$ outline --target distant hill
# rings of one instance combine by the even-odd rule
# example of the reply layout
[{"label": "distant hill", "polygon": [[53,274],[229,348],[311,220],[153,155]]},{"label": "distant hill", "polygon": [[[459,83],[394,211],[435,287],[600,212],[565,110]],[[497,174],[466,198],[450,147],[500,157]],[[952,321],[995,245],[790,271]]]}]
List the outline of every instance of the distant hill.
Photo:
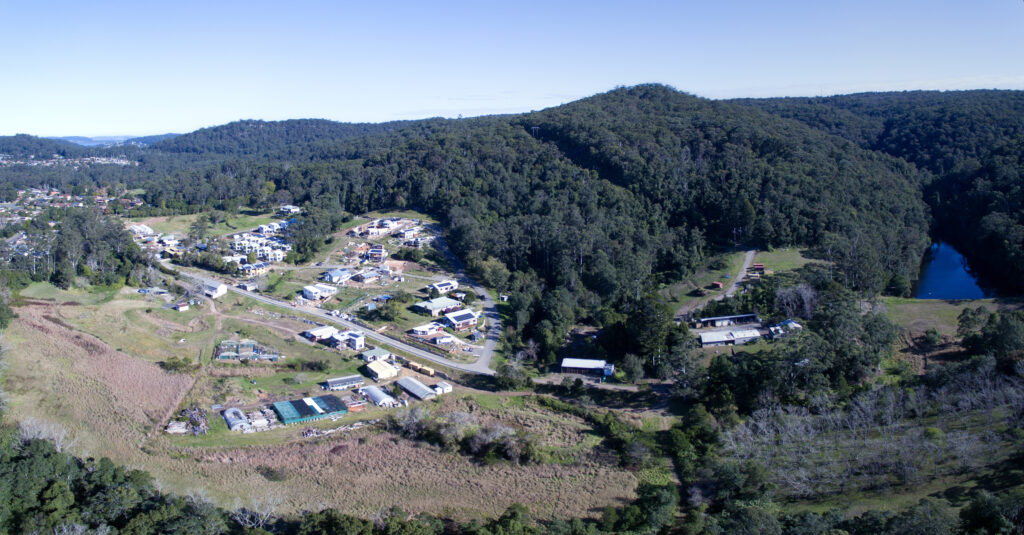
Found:
[{"label": "distant hill", "polygon": [[317,119],[298,119],[281,121],[243,120],[219,126],[201,129],[194,132],[154,142],[151,148],[170,153],[190,153],[200,155],[221,155],[239,157],[287,158],[315,151],[318,146],[341,140],[395,131],[409,122],[395,122],[374,124],[366,123],[346,123]]},{"label": "distant hill", "polygon": [[52,137],[48,139],[70,142],[85,147],[110,147],[128,144],[143,147],[163,140],[173,138],[182,134],[169,133],[167,134],[135,137],[129,136],[104,136],[94,137],[74,136]]},{"label": "distant hill", "polygon": [[65,141],[87,147],[103,147],[117,145],[127,140],[131,136],[111,136],[95,137],[73,136],[64,136],[60,137],[52,137],[47,139]]},{"label": "distant hill", "polygon": [[49,158],[55,154],[64,157],[80,157],[88,155],[89,151],[80,145],[66,140],[42,138],[25,134],[18,134],[13,136],[0,136],[0,153],[16,159],[20,159],[32,157],[40,159]]},{"label": "distant hill", "polygon": [[136,137],[127,139],[122,143],[144,147],[166,140],[175,138],[183,134],[175,133],[168,133],[164,134]]}]

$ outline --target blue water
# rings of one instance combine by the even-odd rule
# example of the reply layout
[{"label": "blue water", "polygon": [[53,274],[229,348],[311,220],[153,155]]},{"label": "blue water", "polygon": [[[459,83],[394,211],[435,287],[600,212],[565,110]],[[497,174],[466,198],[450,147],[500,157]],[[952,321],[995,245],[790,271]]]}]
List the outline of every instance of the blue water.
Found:
[{"label": "blue water", "polygon": [[915,297],[919,299],[978,299],[995,296],[995,291],[980,286],[976,275],[969,268],[965,257],[950,245],[943,242],[939,242],[932,245],[929,252],[926,256],[926,263],[922,266],[921,276],[917,284]]}]

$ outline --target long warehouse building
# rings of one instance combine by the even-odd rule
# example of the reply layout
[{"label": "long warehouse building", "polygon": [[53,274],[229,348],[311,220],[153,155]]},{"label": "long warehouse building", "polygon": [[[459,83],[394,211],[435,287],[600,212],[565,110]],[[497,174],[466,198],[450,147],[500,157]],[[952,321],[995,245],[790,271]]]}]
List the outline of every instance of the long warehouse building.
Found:
[{"label": "long warehouse building", "polygon": [[278,415],[283,424],[288,424],[306,422],[343,414],[347,413],[347,409],[340,399],[333,395],[325,395],[313,398],[309,397],[297,400],[277,402],[273,404],[273,409]]}]

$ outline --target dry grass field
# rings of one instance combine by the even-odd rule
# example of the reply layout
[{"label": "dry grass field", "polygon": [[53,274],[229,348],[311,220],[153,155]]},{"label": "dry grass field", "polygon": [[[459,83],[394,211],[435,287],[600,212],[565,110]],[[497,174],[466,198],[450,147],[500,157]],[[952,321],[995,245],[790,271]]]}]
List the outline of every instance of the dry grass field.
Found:
[{"label": "dry grass field", "polygon": [[[341,368],[351,358],[283,338],[293,320],[272,319],[224,302],[183,314],[157,309],[157,305],[124,292],[86,305],[57,301],[28,300],[5,335],[8,365],[4,378],[12,399],[6,416],[14,421],[29,417],[63,425],[74,441],[68,449],[81,456],[107,456],[121,464],[149,471],[166,491],[201,494],[224,506],[270,494],[283,498],[281,513],[331,506],[363,517],[395,504],[411,512],[427,511],[464,518],[498,514],[517,501],[541,517],[597,516],[603,506],[632,500],[639,474],[622,469],[599,446],[600,440],[582,420],[547,412],[521,400],[490,394],[453,396],[426,404],[432,411],[471,410],[482,422],[497,421],[536,434],[552,462],[539,465],[483,464],[465,456],[397,437],[379,428],[309,440],[301,438],[302,425],[251,435],[232,434],[212,410],[210,435],[198,439],[166,436],[156,428],[186,402],[209,403],[214,396],[248,402],[258,401],[247,377],[234,377],[234,368],[208,365],[194,374],[168,374],[155,363],[169,356],[194,356],[213,341],[246,324],[257,328],[260,341],[277,339],[291,360],[326,357]],[[341,426],[357,418],[383,417],[385,410],[355,414],[340,422],[320,421],[315,427]],[[250,371],[258,385],[280,374],[261,366]],[[288,475],[282,481],[270,481],[264,475],[270,467]]]},{"label": "dry grass field", "polygon": [[31,304],[18,308],[19,318],[6,330],[5,341],[10,349],[7,357],[9,365],[5,379],[12,396],[9,412],[15,420],[28,416],[64,425],[78,442],[75,450],[84,455],[107,455],[133,458],[141,439],[177,407],[192,381],[191,376],[168,374],[154,364],[115,350],[96,337],[69,329],[55,314],[54,307],[44,304]]}]

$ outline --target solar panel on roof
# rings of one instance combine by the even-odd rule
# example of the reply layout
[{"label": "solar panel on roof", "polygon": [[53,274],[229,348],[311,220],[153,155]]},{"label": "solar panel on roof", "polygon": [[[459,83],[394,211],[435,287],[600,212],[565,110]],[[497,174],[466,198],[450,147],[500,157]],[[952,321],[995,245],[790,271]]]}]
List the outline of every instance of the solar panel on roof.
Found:
[{"label": "solar panel on roof", "polygon": [[298,414],[303,418],[313,416],[317,414],[314,410],[301,400],[295,400],[289,402],[295,409]]},{"label": "solar panel on roof", "polygon": [[330,395],[326,395],[313,398],[317,405],[327,413],[337,412],[345,410],[344,404],[336,396]]}]

